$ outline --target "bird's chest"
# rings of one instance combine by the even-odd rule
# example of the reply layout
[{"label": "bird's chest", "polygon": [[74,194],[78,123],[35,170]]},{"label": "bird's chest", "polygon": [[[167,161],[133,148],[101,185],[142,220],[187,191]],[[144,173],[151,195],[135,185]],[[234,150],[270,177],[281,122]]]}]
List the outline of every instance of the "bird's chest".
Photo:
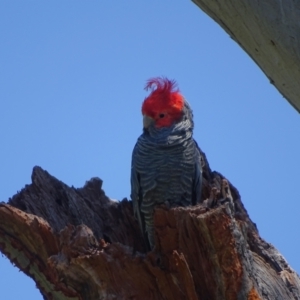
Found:
[{"label": "bird's chest", "polygon": [[191,190],[192,180],[194,172],[194,147],[190,142],[185,144],[162,148],[158,147],[141,148],[137,156],[137,170],[140,175],[140,183],[144,196],[157,194],[158,195],[164,195],[164,199],[168,194],[171,197],[181,197],[182,193]]}]

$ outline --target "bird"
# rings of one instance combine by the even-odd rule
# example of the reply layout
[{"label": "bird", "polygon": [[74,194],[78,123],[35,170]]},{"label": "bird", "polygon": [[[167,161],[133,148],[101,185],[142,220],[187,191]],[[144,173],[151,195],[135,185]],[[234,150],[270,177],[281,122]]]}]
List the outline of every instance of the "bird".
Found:
[{"label": "bird", "polygon": [[201,203],[202,172],[201,159],[201,151],[197,143],[193,138],[193,132],[194,126],[192,109],[189,104],[179,90],[177,82],[164,77],[155,77],[147,80],[145,87],[146,91],[150,90],[150,94],[144,99],[141,110],[143,117],[143,132],[138,138],[132,153],[131,170],[131,196],[134,214],[137,220],[148,251],[153,250],[155,246],[154,227],[153,216],[155,207],[162,204],[166,204],[170,208],[180,206],[184,207]]}]

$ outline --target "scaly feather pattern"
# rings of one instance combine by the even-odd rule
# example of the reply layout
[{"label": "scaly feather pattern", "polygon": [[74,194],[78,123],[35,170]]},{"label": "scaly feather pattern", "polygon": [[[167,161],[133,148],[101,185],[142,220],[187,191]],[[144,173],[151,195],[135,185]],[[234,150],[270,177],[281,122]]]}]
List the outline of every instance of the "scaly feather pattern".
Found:
[{"label": "scaly feather pattern", "polygon": [[[154,84],[157,88],[145,99],[142,109],[143,114],[152,118],[153,122],[143,133],[139,138],[134,148],[132,156],[131,181],[131,196],[133,203],[134,211],[146,241],[149,245],[149,249],[154,248],[154,237],[153,214],[155,206],[160,204],[167,203],[170,207],[194,205],[200,202],[201,196],[202,173],[200,152],[197,144],[192,137],[193,131],[193,116],[192,111],[188,103],[178,91],[175,82],[164,78],[150,79],[145,87],[151,88]],[[157,114],[159,115],[170,116],[168,123],[170,125],[161,125],[159,118],[155,119]]]}]

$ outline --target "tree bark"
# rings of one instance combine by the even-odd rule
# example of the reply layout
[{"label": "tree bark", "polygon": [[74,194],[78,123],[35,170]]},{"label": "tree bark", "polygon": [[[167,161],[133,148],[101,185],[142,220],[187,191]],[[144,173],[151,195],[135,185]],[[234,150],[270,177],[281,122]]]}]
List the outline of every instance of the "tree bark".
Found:
[{"label": "tree bark", "polygon": [[300,113],[300,21],[300,0],[266,0],[262,1],[256,0],[234,0],[228,1],[206,0],[194,0],[192,1],[220,25],[246,52],[257,64],[278,90],[291,104]]},{"label": "tree bark", "polygon": [[32,182],[6,203],[0,203],[0,249],[13,263],[34,280],[45,299],[205,299],[209,300],[220,299],[248,299],[300,299],[300,279],[274,247],[261,239],[255,225],[250,219],[242,203],[238,192],[221,174],[211,171],[203,153],[204,165],[202,204],[184,208],[180,207],[169,209],[163,206],[157,208],[155,212],[155,222],[156,248],[152,251],[146,254],[137,222],[133,217],[131,201],[124,199],[120,202],[111,201],[101,189],[102,181],[96,177],[87,182],[83,188],[69,187],[39,167],[33,169]]}]

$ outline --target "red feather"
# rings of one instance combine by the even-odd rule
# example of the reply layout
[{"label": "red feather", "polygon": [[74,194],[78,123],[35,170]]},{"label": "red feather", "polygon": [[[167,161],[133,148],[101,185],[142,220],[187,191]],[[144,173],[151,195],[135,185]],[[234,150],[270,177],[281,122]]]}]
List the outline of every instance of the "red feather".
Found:
[{"label": "red feather", "polygon": [[[159,127],[169,126],[173,123],[179,120],[182,115],[182,112],[184,104],[184,100],[182,95],[180,93],[176,81],[161,77],[152,78],[147,81],[145,88],[146,90],[151,89],[151,93],[144,101],[142,107],[142,111],[143,115],[147,115],[151,117],[156,120],[156,126]],[[165,118],[161,119],[159,117],[161,113],[166,114]]]},{"label": "red feather", "polygon": [[[158,78],[152,78],[147,81],[145,88],[145,90],[151,89],[153,92],[153,90],[157,92],[160,93],[165,93],[169,94],[173,92],[179,92],[176,81],[174,80],[170,80],[166,78],[160,77],[156,77]],[[156,89],[154,90],[152,86],[156,86]]]}]

